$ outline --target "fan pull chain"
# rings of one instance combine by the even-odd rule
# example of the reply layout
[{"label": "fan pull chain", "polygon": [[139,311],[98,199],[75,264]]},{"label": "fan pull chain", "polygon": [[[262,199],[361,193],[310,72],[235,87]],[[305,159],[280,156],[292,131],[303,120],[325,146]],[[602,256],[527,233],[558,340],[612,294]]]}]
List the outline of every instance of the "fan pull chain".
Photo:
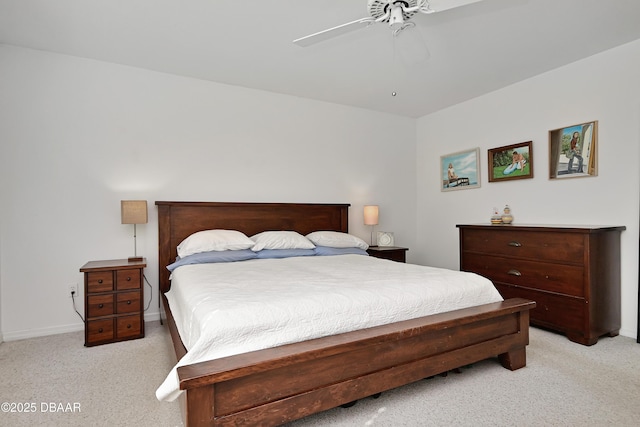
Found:
[{"label": "fan pull chain", "polygon": [[[397,83],[398,79],[398,68],[397,59],[396,38],[397,36],[394,32],[392,35],[392,51],[393,59],[392,57],[393,76],[392,81],[394,87]],[[396,90],[392,88],[391,96],[394,97],[398,96],[397,95],[397,91]]]}]

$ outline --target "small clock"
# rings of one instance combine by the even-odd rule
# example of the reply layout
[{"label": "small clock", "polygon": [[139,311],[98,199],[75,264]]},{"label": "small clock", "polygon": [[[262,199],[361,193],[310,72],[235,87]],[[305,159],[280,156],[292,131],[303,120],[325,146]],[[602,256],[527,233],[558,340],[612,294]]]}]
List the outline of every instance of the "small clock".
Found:
[{"label": "small clock", "polygon": [[394,234],[391,232],[385,232],[381,231],[377,233],[377,242],[378,246],[394,246]]}]

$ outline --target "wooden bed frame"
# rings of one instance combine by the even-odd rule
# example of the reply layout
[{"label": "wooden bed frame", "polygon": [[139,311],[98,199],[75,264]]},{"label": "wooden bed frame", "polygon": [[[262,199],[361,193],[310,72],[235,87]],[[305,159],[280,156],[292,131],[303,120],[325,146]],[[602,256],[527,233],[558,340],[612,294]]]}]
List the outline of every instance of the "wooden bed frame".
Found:
[{"label": "wooden bed frame", "polygon": [[[186,392],[180,397],[185,426],[205,426],[278,425],[488,358],[497,357],[504,367],[514,370],[525,366],[529,332],[529,310],[535,307],[535,302],[522,299],[504,301],[272,348],[185,366],[178,368],[180,388]],[[195,202],[156,202],[159,218],[159,277],[164,309],[178,360],[187,352],[178,333],[164,294],[170,289],[169,271],[164,267],[175,260],[177,244],[194,232],[218,228],[239,230],[250,236],[264,230],[294,230],[304,234],[319,230],[348,231],[348,204],[223,203]]]}]

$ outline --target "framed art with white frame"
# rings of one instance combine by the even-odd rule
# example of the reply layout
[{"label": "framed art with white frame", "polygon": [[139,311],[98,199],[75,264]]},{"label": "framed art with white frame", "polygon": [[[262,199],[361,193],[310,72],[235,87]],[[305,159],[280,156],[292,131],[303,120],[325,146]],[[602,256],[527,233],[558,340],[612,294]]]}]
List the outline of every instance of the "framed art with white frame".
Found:
[{"label": "framed art with white frame", "polygon": [[441,191],[447,191],[478,188],[480,187],[480,163],[479,161],[480,151],[479,147],[473,149],[467,150],[441,156],[440,163]]}]

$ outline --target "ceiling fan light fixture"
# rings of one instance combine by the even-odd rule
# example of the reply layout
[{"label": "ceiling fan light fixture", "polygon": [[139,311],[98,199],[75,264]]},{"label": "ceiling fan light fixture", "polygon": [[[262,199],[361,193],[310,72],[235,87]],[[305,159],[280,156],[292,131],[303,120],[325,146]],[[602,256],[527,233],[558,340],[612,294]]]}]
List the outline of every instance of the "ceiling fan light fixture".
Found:
[{"label": "ceiling fan light fixture", "polygon": [[391,10],[389,20],[389,25],[390,25],[392,29],[401,28],[404,23],[403,11],[402,7],[398,6],[394,6]]}]

